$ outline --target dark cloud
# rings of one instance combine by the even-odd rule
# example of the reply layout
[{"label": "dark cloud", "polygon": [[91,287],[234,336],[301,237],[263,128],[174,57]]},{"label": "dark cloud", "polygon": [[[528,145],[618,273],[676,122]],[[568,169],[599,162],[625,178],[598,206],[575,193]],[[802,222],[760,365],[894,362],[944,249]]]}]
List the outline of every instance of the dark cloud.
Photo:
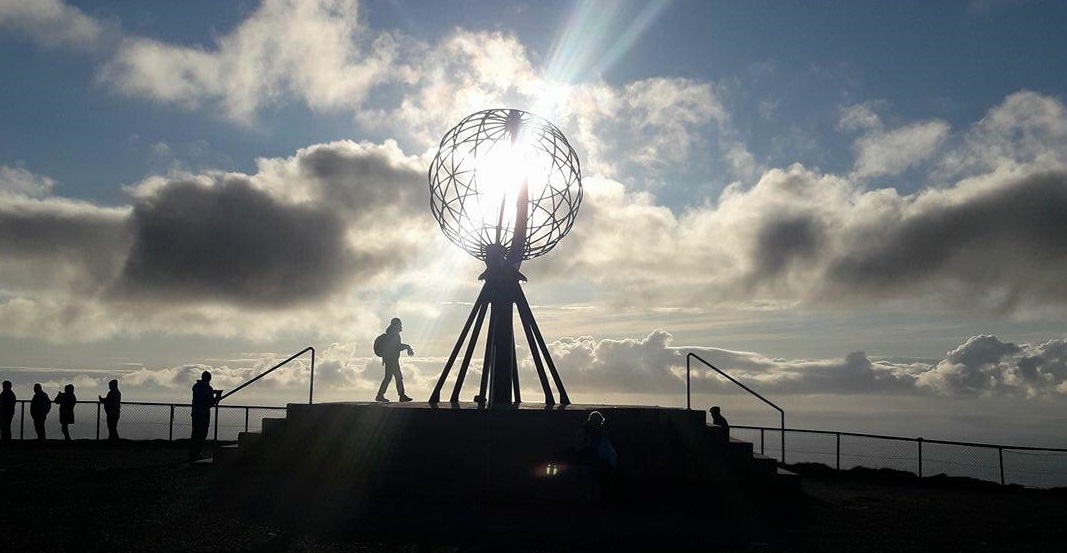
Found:
[{"label": "dark cloud", "polygon": [[884,226],[881,232],[868,235],[865,241],[833,260],[826,275],[835,283],[850,288],[858,288],[874,294],[895,294],[931,284],[953,284],[965,286],[980,294],[995,291],[1010,300],[1025,297],[1067,299],[1067,279],[1061,278],[1067,267],[1067,172],[1052,172],[1028,176],[986,193],[913,213],[894,224]]},{"label": "dark cloud", "polygon": [[122,230],[126,215],[124,211],[103,209],[87,205],[48,200],[8,199],[0,202],[0,253],[6,265],[2,272],[7,273],[21,269],[31,271],[38,284],[63,280],[71,287],[92,292],[107,283],[113,276],[125,253],[126,243]]},{"label": "dark cloud", "polygon": [[401,163],[402,153],[393,141],[388,141],[385,147],[357,146],[338,144],[316,146],[308,149],[299,157],[297,162],[302,175],[309,178],[324,204],[351,211],[355,217],[369,216],[385,208],[406,212],[414,212],[420,209],[428,209],[428,195],[425,173],[417,171],[409,164]]},{"label": "dark cloud", "polygon": [[753,254],[756,261],[757,273],[764,277],[773,277],[788,269],[789,265],[796,260],[812,259],[817,253],[822,241],[823,232],[820,223],[812,217],[790,216],[779,220],[771,220],[759,230]]},{"label": "dark cloud", "polygon": [[130,223],[134,242],[115,291],[121,295],[185,301],[221,301],[247,305],[279,307],[321,298],[333,292],[353,274],[359,260],[345,242],[345,226],[337,215],[323,207],[284,204],[255,188],[245,178],[228,178],[209,186],[190,181],[171,182],[135,206]]}]

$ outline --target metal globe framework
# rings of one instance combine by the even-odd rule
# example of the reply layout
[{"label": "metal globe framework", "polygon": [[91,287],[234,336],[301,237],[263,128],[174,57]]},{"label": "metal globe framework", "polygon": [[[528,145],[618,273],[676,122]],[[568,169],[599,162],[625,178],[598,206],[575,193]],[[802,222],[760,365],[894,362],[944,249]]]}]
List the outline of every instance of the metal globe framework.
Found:
[{"label": "metal globe framework", "polygon": [[489,315],[480,386],[475,402],[495,408],[511,407],[521,402],[513,316],[517,311],[547,406],[556,403],[551,384],[555,385],[561,405],[569,404],[567,393],[520,284],[527,278],[518,271],[522,262],[549,253],[572,228],[582,199],[580,164],[576,154],[558,127],[533,114],[514,109],[491,109],[469,115],[446,133],[428,171],[432,213],[446,236],[469,254],[485,262],[486,270],[478,277],[485,282],[428,402],[436,405],[452,368],[463,351],[450,400],[456,405],[485,319]]},{"label": "metal globe framework", "polygon": [[[571,230],[583,196],[578,157],[561,131],[545,119],[521,110],[492,109],[470,114],[445,134],[428,172],[431,195],[431,210],[445,235],[454,243],[478,259],[486,260],[491,245],[521,247],[521,259],[531,259],[546,254]],[[517,232],[524,230],[516,227],[523,209],[527,212],[525,238],[518,244],[513,244]],[[520,195],[525,185],[528,195],[524,205],[520,205]],[[509,252],[509,258],[516,259],[520,251]]]}]

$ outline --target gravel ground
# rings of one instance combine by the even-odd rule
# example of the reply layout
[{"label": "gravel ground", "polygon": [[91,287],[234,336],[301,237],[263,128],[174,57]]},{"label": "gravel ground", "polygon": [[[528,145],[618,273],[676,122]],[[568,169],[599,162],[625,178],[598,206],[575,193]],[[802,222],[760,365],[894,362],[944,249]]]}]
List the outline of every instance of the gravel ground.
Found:
[{"label": "gravel ground", "polygon": [[[259,515],[220,498],[216,467],[188,465],[183,444],[138,442],[114,445],[87,441],[74,443],[20,444],[0,449],[0,551],[231,551],[426,552],[501,551],[500,547],[481,542],[484,527],[507,519],[513,526],[493,535],[509,537],[511,551],[682,550],[791,552],[796,551],[857,551],[1059,551],[1067,544],[1067,494],[1062,490],[1024,490],[951,479],[923,479],[895,473],[857,470],[841,473],[804,466],[803,494],[770,502],[762,508],[762,518],[739,540],[702,539],[724,528],[698,504],[670,509],[629,506],[579,506],[547,512],[545,504],[479,509],[466,505],[391,503],[375,510],[377,520],[397,520],[396,527],[378,533],[356,523],[322,529]],[[604,538],[565,542],[537,539],[538,525],[586,524]],[[440,533],[430,530],[435,522],[454,529],[464,523],[475,530]]]}]

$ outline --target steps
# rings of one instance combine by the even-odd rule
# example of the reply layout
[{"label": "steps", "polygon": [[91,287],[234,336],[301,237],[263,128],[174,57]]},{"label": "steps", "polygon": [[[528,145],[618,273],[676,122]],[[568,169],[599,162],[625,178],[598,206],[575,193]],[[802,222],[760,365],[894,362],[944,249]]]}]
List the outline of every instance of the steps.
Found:
[{"label": "steps", "polygon": [[572,449],[574,432],[593,409],[601,410],[609,421],[610,437],[620,456],[619,476],[647,496],[683,495],[704,487],[740,487],[761,492],[799,491],[799,476],[778,467],[775,459],[754,453],[752,443],[729,437],[725,429],[705,423],[701,412],[672,409],[606,406],[528,407],[504,411],[488,411],[471,404],[439,407],[422,404],[343,404],[289,404],[286,418],[263,418],[261,432],[241,432],[235,445],[218,448],[216,464],[258,468],[266,472],[308,473],[308,479],[328,474],[331,478],[367,480],[377,489],[446,496],[512,493],[520,496],[567,497],[574,495],[564,489],[567,478],[546,479],[561,461],[553,461],[555,454]]}]

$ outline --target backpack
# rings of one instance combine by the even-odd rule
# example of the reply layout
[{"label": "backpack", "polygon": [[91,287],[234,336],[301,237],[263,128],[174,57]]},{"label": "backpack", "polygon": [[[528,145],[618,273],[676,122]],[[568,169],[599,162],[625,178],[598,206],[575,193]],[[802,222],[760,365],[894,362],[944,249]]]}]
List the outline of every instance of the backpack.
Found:
[{"label": "backpack", "polygon": [[373,347],[374,354],[379,357],[382,357],[386,354],[385,350],[387,339],[388,339],[386,334],[382,333],[374,340]]}]

